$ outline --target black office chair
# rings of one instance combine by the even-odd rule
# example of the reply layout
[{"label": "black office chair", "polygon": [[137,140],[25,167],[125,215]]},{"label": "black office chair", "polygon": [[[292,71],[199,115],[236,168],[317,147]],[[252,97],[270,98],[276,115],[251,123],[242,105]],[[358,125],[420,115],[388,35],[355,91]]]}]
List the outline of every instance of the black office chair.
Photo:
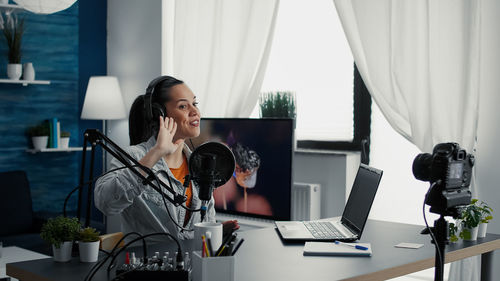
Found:
[{"label": "black office chair", "polygon": [[50,255],[51,253],[49,245],[41,239],[39,233],[44,220],[40,218],[35,217],[32,207],[32,199],[28,179],[25,171],[10,171],[6,172],[0,172],[0,241],[2,241],[4,246],[17,246],[26,249],[45,254]]}]

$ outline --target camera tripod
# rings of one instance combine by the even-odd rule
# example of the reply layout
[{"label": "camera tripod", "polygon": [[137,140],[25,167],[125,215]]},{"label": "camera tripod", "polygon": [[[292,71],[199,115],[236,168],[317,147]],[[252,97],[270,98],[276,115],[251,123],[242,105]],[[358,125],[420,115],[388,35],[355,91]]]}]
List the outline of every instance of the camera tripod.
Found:
[{"label": "camera tripod", "polygon": [[435,220],[433,230],[433,236],[434,236],[432,241],[435,245],[435,275],[434,281],[443,281],[444,266],[445,258],[445,247],[448,242],[448,222],[445,220],[443,215],[441,214],[439,219]]}]

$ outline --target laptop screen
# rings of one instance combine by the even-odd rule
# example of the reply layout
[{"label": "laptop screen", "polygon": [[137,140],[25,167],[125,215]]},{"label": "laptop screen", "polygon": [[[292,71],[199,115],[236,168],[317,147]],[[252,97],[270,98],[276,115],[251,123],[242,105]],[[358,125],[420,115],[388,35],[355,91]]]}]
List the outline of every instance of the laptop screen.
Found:
[{"label": "laptop screen", "polygon": [[360,235],[363,229],[367,219],[378,188],[379,183],[382,175],[382,171],[363,164],[361,163],[356,176],[347,202],[342,217],[342,222],[348,226],[354,233]]}]

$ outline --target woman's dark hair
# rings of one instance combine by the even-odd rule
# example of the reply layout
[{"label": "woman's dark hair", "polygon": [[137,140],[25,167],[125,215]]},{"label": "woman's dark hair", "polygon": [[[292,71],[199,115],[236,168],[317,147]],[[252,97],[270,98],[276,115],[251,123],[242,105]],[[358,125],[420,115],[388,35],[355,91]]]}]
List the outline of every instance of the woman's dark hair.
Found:
[{"label": "woman's dark hair", "polygon": [[[160,113],[155,108],[153,111],[153,118],[146,116],[146,106],[150,106],[149,104],[145,104],[145,95],[150,94],[146,92],[146,94],[138,96],[134,101],[131,107],[129,115],[129,133],[130,145],[135,145],[147,141],[152,136],[157,134],[159,125],[158,117]],[[170,99],[170,90],[173,86],[184,83],[184,82],[173,77],[169,76],[162,76],[153,80],[148,87],[153,86],[151,99],[151,103],[156,103],[163,108],[165,114],[168,116],[165,105]],[[150,85],[156,80],[161,80],[155,84],[157,85]]]}]

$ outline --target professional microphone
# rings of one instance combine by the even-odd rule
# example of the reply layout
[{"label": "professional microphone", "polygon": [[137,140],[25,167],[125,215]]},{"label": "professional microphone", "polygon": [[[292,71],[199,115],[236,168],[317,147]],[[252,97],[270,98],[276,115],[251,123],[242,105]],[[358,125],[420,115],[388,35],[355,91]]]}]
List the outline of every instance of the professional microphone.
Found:
[{"label": "professional microphone", "polygon": [[205,217],[208,203],[212,196],[213,191],[215,188],[224,184],[230,179],[234,172],[235,168],[235,159],[231,150],[224,144],[216,142],[208,142],[201,145],[194,150],[190,157],[189,164],[189,168],[191,179],[199,185],[199,197],[202,201],[201,212],[201,221],[203,221]]}]

